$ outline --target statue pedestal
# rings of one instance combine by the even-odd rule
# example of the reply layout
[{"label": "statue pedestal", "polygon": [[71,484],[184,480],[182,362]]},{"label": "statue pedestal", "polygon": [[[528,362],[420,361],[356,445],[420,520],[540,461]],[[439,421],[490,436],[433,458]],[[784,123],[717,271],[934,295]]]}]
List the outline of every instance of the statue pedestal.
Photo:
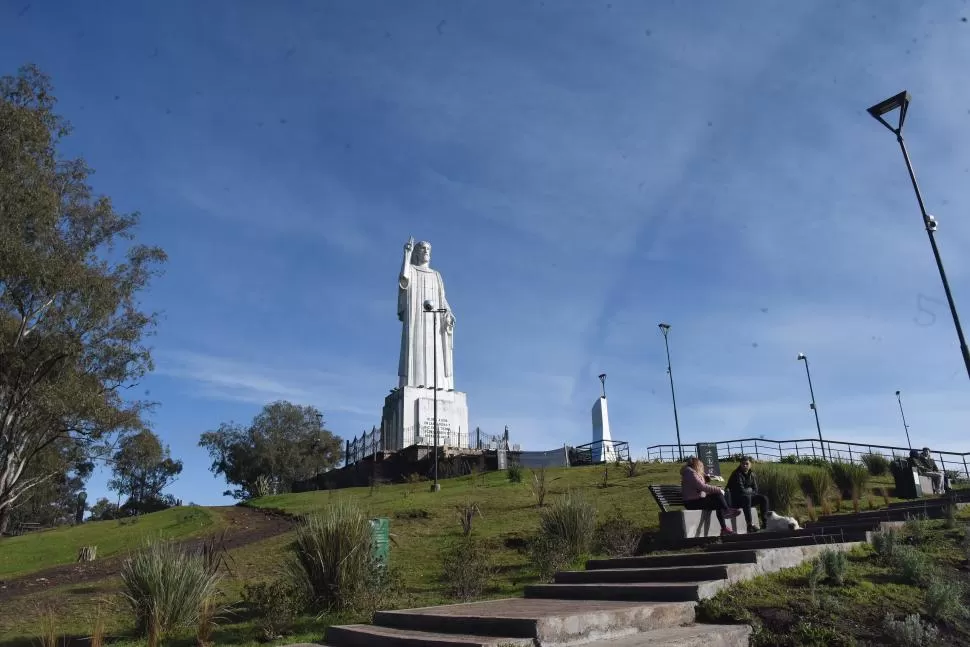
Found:
[{"label": "statue pedestal", "polygon": [[[434,390],[429,387],[418,387],[406,386],[397,388],[386,397],[382,413],[381,427],[385,450],[397,451],[413,445],[434,446]],[[467,396],[462,392],[438,389],[437,397],[438,446],[469,448]]]}]

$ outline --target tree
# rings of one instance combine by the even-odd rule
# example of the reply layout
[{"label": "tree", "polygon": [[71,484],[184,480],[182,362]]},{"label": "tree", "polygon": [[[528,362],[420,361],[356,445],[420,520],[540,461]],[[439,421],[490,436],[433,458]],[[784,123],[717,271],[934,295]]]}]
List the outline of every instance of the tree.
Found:
[{"label": "tree", "polygon": [[12,507],[10,520],[13,525],[23,522],[39,523],[44,527],[76,522],[79,499],[86,499],[85,484],[94,467],[73,442],[62,439],[43,449],[24,471],[23,478],[30,479],[40,478],[51,473],[57,473],[54,477],[45,480],[30,490]]},{"label": "tree", "polygon": [[110,520],[119,518],[121,515],[118,505],[109,501],[107,498],[102,497],[98,499],[96,503],[91,507],[89,520],[94,521]]},{"label": "tree", "polygon": [[181,472],[183,468],[182,461],[171,459],[169,447],[162,445],[158,437],[149,430],[144,430],[136,434],[125,437],[120,443],[118,451],[113,456],[113,478],[108,482],[108,487],[122,496],[128,496],[128,502],[122,507],[133,515],[171,507],[172,503],[163,497],[162,491],[170,485]]},{"label": "tree", "polygon": [[267,405],[253,420],[250,426],[245,428],[233,422],[222,423],[217,430],[202,433],[199,445],[207,449],[213,460],[211,472],[224,475],[228,484],[239,486],[225,493],[239,499],[251,498],[263,494],[260,483],[267,483],[272,493],[289,492],[294,482],[312,477],[336,465],[342,457],[343,441],[325,428],[322,413],[312,406],[299,406],[283,400]]},{"label": "tree", "polygon": [[55,113],[51,80],[34,66],[26,66],[15,77],[0,77],[0,533],[7,527],[13,506],[33,489],[58,476],[53,470],[28,471],[47,446],[64,441],[88,456],[101,452],[115,434],[140,430],[148,403],[123,397],[152,366],[150,351],[142,341],[155,327],[156,315],[141,311],[137,296],[157,273],[166,256],[160,248],[135,244],[119,246],[132,238],[139,215],[116,213],[108,197],[95,197],[86,181],[91,171],[82,159],[62,159],[56,152],[62,138],[70,133],[70,125]]}]

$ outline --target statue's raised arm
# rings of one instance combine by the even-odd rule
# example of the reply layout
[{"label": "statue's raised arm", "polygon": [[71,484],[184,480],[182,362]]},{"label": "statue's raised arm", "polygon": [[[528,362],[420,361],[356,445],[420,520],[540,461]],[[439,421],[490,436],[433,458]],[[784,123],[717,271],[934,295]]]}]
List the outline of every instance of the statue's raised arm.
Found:
[{"label": "statue's raised arm", "polygon": [[399,289],[406,290],[408,287],[410,277],[409,266],[410,265],[415,242],[413,236],[410,236],[408,241],[404,244],[404,255],[399,280]]}]

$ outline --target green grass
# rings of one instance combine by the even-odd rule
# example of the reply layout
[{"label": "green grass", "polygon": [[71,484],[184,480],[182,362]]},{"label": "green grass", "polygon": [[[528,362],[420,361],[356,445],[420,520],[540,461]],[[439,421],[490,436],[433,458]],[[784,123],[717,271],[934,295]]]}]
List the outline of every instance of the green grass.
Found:
[{"label": "green grass", "polygon": [[[462,533],[455,506],[468,501],[477,502],[483,515],[474,519],[473,534],[491,542],[498,574],[483,598],[500,598],[520,595],[525,585],[534,582],[537,576],[523,548],[525,541],[537,531],[540,515],[530,488],[531,474],[527,468],[521,483],[509,483],[504,472],[442,480],[440,493],[431,493],[428,482],[289,494],[260,498],[249,503],[256,508],[273,509],[296,515],[318,511],[336,500],[353,497],[369,517],[389,516],[392,536],[390,564],[403,570],[406,595],[399,605],[405,607],[450,603],[440,578],[442,550]],[[678,484],[680,465],[644,463],[635,477],[628,477],[621,466],[610,467],[604,484],[604,467],[547,469],[548,506],[568,490],[579,490],[596,506],[599,521],[618,511],[647,530],[657,527],[659,510],[647,487],[652,484]],[[0,637],[22,637],[24,647],[39,635],[43,608],[55,607],[61,634],[84,636],[90,631],[99,599],[116,600],[121,580],[114,578],[92,586],[68,586],[5,602],[0,613]],[[245,583],[270,580],[277,575],[294,533],[289,533],[233,550],[232,575],[223,584],[226,602],[238,603]],[[228,618],[214,635],[218,645],[256,645],[252,622],[238,616]],[[304,618],[296,633],[279,643],[320,642],[328,619]],[[120,606],[108,608],[108,634],[122,637],[132,630],[132,622]],[[99,543],[99,558],[105,542],[76,539],[64,553],[67,563],[74,560],[78,545]],[[797,517],[805,521],[804,501],[799,494],[793,507]],[[36,551],[44,551],[49,533],[34,536]],[[891,478],[872,480],[871,487],[891,487]],[[780,468],[802,474],[808,467],[783,464]],[[721,463],[725,479],[737,464]],[[193,639],[187,635],[172,645],[194,645]],[[87,530],[87,525],[68,530],[67,536]],[[0,542],[0,565],[4,557],[5,543]],[[122,531],[114,521],[105,528]],[[0,647],[11,647],[17,643],[0,641]],[[874,495],[880,508],[884,500]]]},{"label": "green grass", "polygon": [[[699,618],[705,622],[726,623],[751,623],[756,628],[751,640],[751,646],[829,645],[840,647],[896,644],[893,636],[885,636],[881,623],[888,612],[898,620],[910,613],[927,614],[926,588],[907,584],[897,566],[881,562],[870,546],[864,546],[849,553],[845,585],[821,584],[813,594],[809,581],[811,563],[737,584],[699,605]],[[946,530],[942,521],[925,522],[927,529],[919,550],[929,555],[940,569],[944,580],[970,586],[970,574],[960,568],[966,556],[961,546],[967,515],[963,514],[962,528]],[[940,623],[941,635],[939,645],[965,645],[970,643],[970,621]]]},{"label": "green grass", "polygon": [[180,538],[198,534],[212,529],[219,519],[219,514],[203,507],[177,507],[168,510],[131,519],[87,523],[73,527],[66,527],[38,533],[31,533],[15,537],[0,539],[0,579],[9,579],[58,565],[74,563],[79,547],[92,545],[97,546],[97,558],[102,559],[136,548],[148,537]]}]

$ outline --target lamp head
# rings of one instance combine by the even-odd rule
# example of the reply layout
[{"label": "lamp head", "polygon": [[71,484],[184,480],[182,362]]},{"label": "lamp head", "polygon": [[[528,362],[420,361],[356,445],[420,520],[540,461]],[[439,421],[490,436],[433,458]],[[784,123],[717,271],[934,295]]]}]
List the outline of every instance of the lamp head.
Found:
[{"label": "lamp head", "polygon": [[[888,129],[895,134],[900,135],[902,130],[911,96],[908,92],[904,91],[883,101],[867,109],[870,115],[881,123]],[[888,114],[897,109],[899,110],[898,122],[895,127],[888,122],[884,117]]]},{"label": "lamp head", "polygon": [[666,323],[662,322],[658,324],[658,327],[665,333],[669,330],[671,326]]},{"label": "lamp head", "polygon": [[601,381],[604,381],[607,375],[605,373],[598,375],[598,377]]},{"label": "lamp head", "polygon": [[423,307],[426,312],[430,312],[434,310],[434,305],[431,300],[425,300],[423,304]]},{"label": "lamp head", "polygon": [[895,393],[895,394],[897,397],[900,396],[901,393],[900,390],[896,390]]},{"label": "lamp head", "polygon": [[805,354],[803,353],[798,353],[797,358],[797,360],[805,360],[807,359]]}]

